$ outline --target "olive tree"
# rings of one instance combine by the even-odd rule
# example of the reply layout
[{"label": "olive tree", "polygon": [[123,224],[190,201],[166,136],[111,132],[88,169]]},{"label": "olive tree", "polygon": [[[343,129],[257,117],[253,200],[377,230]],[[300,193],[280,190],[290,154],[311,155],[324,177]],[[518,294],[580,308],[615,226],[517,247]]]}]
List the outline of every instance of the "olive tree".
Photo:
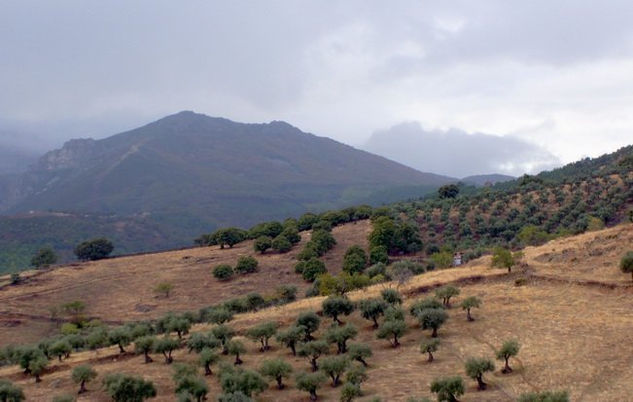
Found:
[{"label": "olive tree", "polygon": [[487,372],[494,371],[495,367],[493,362],[486,358],[470,358],[466,360],[465,366],[466,374],[471,378],[477,381],[479,391],[480,390],[486,390],[487,384],[483,380],[483,375]]},{"label": "olive tree", "polygon": [[258,372],[251,370],[234,369],[226,366],[221,368],[220,375],[220,383],[224,393],[229,394],[241,393],[249,398],[254,393],[259,393],[268,388],[268,382]]},{"label": "olive tree", "polygon": [[72,379],[75,383],[79,384],[80,388],[78,392],[80,394],[87,392],[85,385],[93,380],[97,377],[97,373],[91,366],[87,365],[81,365],[74,368],[72,372]]},{"label": "olive tree", "polygon": [[321,320],[319,316],[313,311],[309,311],[300,314],[297,319],[296,324],[304,329],[305,336],[305,340],[309,341],[314,339],[312,333],[316,331],[319,327]]},{"label": "olive tree", "polygon": [[130,344],[132,340],[131,334],[128,328],[124,327],[118,327],[109,332],[108,337],[110,343],[119,347],[119,352],[122,354],[126,352],[124,347]]},{"label": "olive tree", "polygon": [[0,378],[0,401],[5,402],[20,402],[26,399],[22,388],[18,387],[8,380]]},{"label": "olive tree", "polygon": [[500,349],[496,353],[496,357],[500,360],[504,360],[505,362],[504,368],[502,369],[502,373],[506,374],[507,373],[511,373],[512,369],[509,365],[509,358],[514,357],[518,354],[520,347],[519,343],[516,339],[512,339],[504,342]]},{"label": "olive tree", "polygon": [[304,337],[305,331],[304,327],[300,326],[294,325],[283,331],[278,332],[276,336],[276,340],[285,346],[289,348],[294,356],[296,356],[296,346]]},{"label": "olive tree", "polygon": [[317,371],[319,367],[317,361],[322,354],[328,353],[329,349],[329,344],[322,340],[315,340],[301,344],[298,350],[298,355],[304,357],[308,358],[313,372]]},{"label": "olive tree", "polygon": [[285,361],[281,359],[274,359],[270,360],[266,360],[262,362],[260,369],[261,374],[274,380],[277,382],[277,388],[280,390],[284,388],[283,379],[288,378],[292,371],[292,366]]},{"label": "olive tree", "polygon": [[204,367],[205,371],[205,375],[212,375],[211,365],[219,361],[219,355],[211,348],[206,347],[200,351],[199,357],[199,361],[200,365]]},{"label": "olive tree", "polygon": [[152,336],[143,336],[135,340],[135,354],[143,354],[145,359],[145,363],[151,363],[153,360],[149,355],[150,352],[154,350],[154,346],[156,342],[156,337]]},{"label": "olive tree", "polygon": [[193,333],[187,341],[188,352],[190,353],[194,351],[199,354],[204,348],[214,349],[220,346],[220,341],[214,337],[211,333],[197,332]]},{"label": "olive tree", "polygon": [[334,325],[328,329],[325,335],[327,342],[337,344],[337,354],[347,353],[347,341],[355,337],[358,333],[358,331],[354,325],[350,324],[347,324],[343,326],[338,325]]},{"label": "olive tree", "polygon": [[376,298],[371,299],[364,299],[360,301],[359,306],[360,311],[363,318],[373,321],[373,328],[375,329],[379,327],[378,318],[383,315],[386,308],[387,304],[384,300]]},{"label": "olive tree", "polygon": [[474,321],[474,319],[471,314],[471,309],[474,308],[479,308],[481,305],[481,299],[475,296],[471,296],[466,298],[462,301],[461,306],[463,310],[466,310],[467,314],[467,320],[470,321]]},{"label": "olive tree", "polygon": [[57,356],[60,363],[64,357],[68,358],[72,350],[71,344],[65,339],[60,339],[52,344],[50,347],[49,352],[52,356]]},{"label": "olive tree", "polygon": [[349,366],[349,359],[345,356],[333,356],[329,357],[324,357],[320,364],[320,369],[332,379],[332,386],[337,387],[340,383],[340,378],[345,372]]},{"label": "olive tree", "polygon": [[103,382],[105,390],[114,402],[141,402],[147,399],[155,397],[157,393],[155,386],[151,381],[145,380],[141,377],[134,376],[117,373],[106,375]]},{"label": "olive tree", "polygon": [[165,364],[171,364],[173,361],[172,352],[180,347],[180,343],[178,340],[173,338],[169,336],[164,337],[159,339],[155,342],[154,347],[154,351],[157,353],[162,353],[165,359]]},{"label": "olive tree", "polygon": [[399,292],[395,289],[389,288],[381,290],[381,294],[382,298],[388,303],[392,305],[397,305],[402,304],[403,299]]},{"label": "olive tree", "polygon": [[240,357],[240,355],[245,353],[246,349],[243,343],[238,340],[233,339],[228,342],[226,347],[229,354],[235,356],[234,364],[239,365],[243,363],[243,361]]},{"label": "olive tree", "polygon": [[433,330],[431,336],[434,338],[438,336],[438,330],[445,322],[448,318],[448,315],[444,309],[424,309],[418,313],[417,318],[423,330],[429,329]]},{"label": "olive tree", "polygon": [[318,397],[316,392],[319,387],[326,381],[326,376],[318,371],[313,373],[301,373],[296,376],[295,380],[297,389],[305,391],[309,393],[311,401],[316,401]]},{"label": "olive tree", "polygon": [[365,367],[369,366],[366,360],[365,360],[373,355],[372,351],[368,344],[357,343],[355,344],[349,344],[348,355],[351,360],[355,360],[361,363]]},{"label": "olive tree", "polygon": [[458,397],[464,394],[465,390],[463,379],[459,376],[454,376],[448,377],[437,378],[432,381],[430,391],[437,394],[438,402],[458,402]]},{"label": "olive tree", "polygon": [[227,355],[228,353],[227,344],[230,340],[235,334],[235,332],[232,328],[222,324],[214,327],[211,329],[211,333],[215,338],[219,340],[223,349],[222,354]]},{"label": "olive tree", "polygon": [[431,340],[424,340],[421,342],[420,349],[421,353],[427,353],[428,357],[427,361],[432,363],[434,359],[433,352],[437,351],[440,343],[439,339],[433,339]]},{"label": "olive tree", "polygon": [[443,286],[435,290],[435,294],[437,298],[442,299],[443,303],[445,307],[450,308],[450,300],[451,298],[460,294],[460,290],[456,287],[447,285],[448,286]]},{"label": "olive tree", "polygon": [[260,351],[264,352],[270,349],[269,343],[269,339],[275,335],[277,331],[277,322],[266,322],[259,324],[254,327],[250,328],[247,332],[247,336],[256,342],[260,342],[261,346]]},{"label": "olive tree", "polygon": [[405,334],[406,330],[406,324],[404,320],[392,320],[385,320],[382,324],[377,331],[377,339],[389,339],[392,347],[397,348],[400,344],[398,339]]}]

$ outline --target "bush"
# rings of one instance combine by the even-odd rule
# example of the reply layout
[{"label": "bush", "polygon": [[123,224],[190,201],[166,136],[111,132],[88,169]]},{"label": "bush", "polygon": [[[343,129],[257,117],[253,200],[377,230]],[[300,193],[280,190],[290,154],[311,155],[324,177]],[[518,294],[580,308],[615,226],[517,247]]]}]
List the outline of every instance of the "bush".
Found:
[{"label": "bush", "polygon": [[46,247],[41,249],[32,257],[31,262],[31,266],[38,268],[43,267],[47,267],[57,262],[58,258],[54,251],[50,247]]},{"label": "bush", "polygon": [[430,258],[435,268],[448,268],[452,266],[453,262],[453,256],[450,252],[444,251],[431,254]]},{"label": "bush", "polygon": [[272,238],[268,236],[260,236],[255,240],[253,244],[254,250],[263,254],[270,248],[272,247]]},{"label": "bush", "polygon": [[230,265],[226,264],[222,264],[217,266],[213,269],[213,273],[214,277],[218,279],[223,281],[228,280],[234,275],[234,271],[232,267]]},{"label": "bush", "polygon": [[23,401],[26,399],[22,388],[18,387],[8,380],[4,379],[0,379],[0,401],[13,402],[18,402]]},{"label": "bush", "polygon": [[359,385],[349,382],[347,382],[341,390],[340,402],[351,402],[356,398],[362,396],[361,389]]},{"label": "bush", "polygon": [[92,260],[97,260],[105,258],[111,254],[114,248],[112,242],[105,238],[98,238],[92,240],[83,242],[76,246],[74,250],[74,254],[78,257],[77,258],[83,261]]},{"label": "bush", "polygon": [[238,260],[235,270],[241,274],[257,272],[258,262],[254,257],[248,256],[240,256]]},{"label": "bush", "polygon": [[383,275],[384,276],[386,275],[387,267],[385,263],[379,262],[371,266],[366,270],[366,274],[371,278],[373,278],[379,275]]},{"label": "bush", "polygon": [[354,245],[349,247],[344,256],[343,263],[343,271],[351,274],[356,273],[362,273],[367,265],[367,256],[364,250],[360,246]]},{"label": "bush", "polygon": [[285,236],[281,235],[273,239],[271,245],[272,249],[280,253],[284,253],[289,251],[292,247],[292,243]]},{"label": "bush", "polygon": [[170,293],[173,289],[173,284],[172,284],[168,282],[161,282],[154,288],[154,292],[165,297],[165,298],[169,298]]},{"label": "bush", "polygon": [[145,380],[140,377],[117,373],[107,375],[103,381],[106,392],[115,402],[141,402],[144,400],[155,397],[157,393],[154,384],[150,381]]},{"label": "bush", "polygon": [[279,302],[284,303],[288,303],[296,300],[297,287],[292,285],[281,285],[277,287],[275,292],[275,296]]},{"label": "bush", "polygon": [[518,402],[570,402],[568,391],[543,391],[541,392],[536,392],[523,394],[518,397]]},{"label": "bush", "polygon": [[301,273],[303,277],[306,281],[313,282],[318,276],[327,272],[325,265],[323,262],[316,258],[313,258],[305,262]]},{"label": "bush", "polygon": [[620,262],[620,268],[623,273],[631,273],[633,280],[633,251],[628,251],[622,258]]},{"label": "bush", "polygon": [[386,247],[382,245],[375,246],[370,249],[370,255],[369,260],[371,264],[379,264],[377,263],[387,264],[389,261],[388,251]]}]

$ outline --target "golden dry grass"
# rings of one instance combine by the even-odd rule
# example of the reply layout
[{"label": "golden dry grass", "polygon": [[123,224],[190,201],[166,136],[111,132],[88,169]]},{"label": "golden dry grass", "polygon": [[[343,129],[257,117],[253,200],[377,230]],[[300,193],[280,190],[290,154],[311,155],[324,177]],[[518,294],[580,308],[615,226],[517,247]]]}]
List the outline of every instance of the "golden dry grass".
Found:
[{"label": "golden dry grass", "polygon": [[[438,376],[460,374],[468,386],[462,401],[512,401],[523,392],[550,389],[568,389],[573,401],[629,401],[633,390],[630,378],[633,371],[630,335],[633,330],[633,314],[630,303],[633,289],[630,276],[620,273],[618,263],[620,256],[633,246],[633,225],[622,225],[614,228],[559,240],[525,250],[528,267],[515,270],[509,275],[503,270],[489,268],[489,258],[483,258],[461,268],[433,272],[415,277],[401,290],[408,295],[407,304],[429,292],[438,284],[453,283],[461,287],[461,294],[452,304],[457,305],[464,296],[477,295],[484,300],[483,307],[472,312],[477,321],[467,322],[463,311],[455,306],[449,311],[450,319],[440,330],[441,345],[434,363],[428,364],[418,350],[419,341],[429,337],[429,332],[420,330],[409,316],[409,329],[400,348],[392,349],[385,340],[376,340],[369,322],[360,318],[357,312],[345,320],[358,326],[360,333],[355,341],[368,342],[372,347],[375,356],[370,359],[369,380],[364,386],[364,402],[378,395],[385,401],[403,401],[412,396],[429,396],[429,383]],[[29,400],[46,401],[55,395],[76,390],[70,379],[70,369],[81,362],[91,361],[102,377],[106,372],[118,371],[141,374],[157,384],[160,402],[174,400],[171,368],[155,357],[156,363],[145,365],[141,356],[119,357],[115,347],[106,350],[78,353],[62,363],[53,362],[53,372],[46,374],[40,384],[34,384],[32,378],[23,376],[16,367],[2,368],[0,373],[24,387]],[[484,356],[494,359],[494,351],[508,338],[517,338],[522,346],[518,358],[510,361],[515,371],[507,376],[500,373],[501,362],[497,362],[497,370],[485,376],[490,388],[483,392],[476,391],[475,382],[465,377],[463,361],[470,356]],[[237,316],[231,325],[241,331],[262,320],[274,320],[283,325],[291,323],[300,311],[319,308],[322,298],[298,300],[290,305]],[[259,353],[256,344],[246,340],[249,350],[243,358],[247,368],[256,368],[264,358],[281,356],[289,361],[297,371],[308,369],[308,361],[294,357],[274,342],[272,352]],[[307,401],[307,394],[298,392],[290,379],[286,390],[277,391],[273,386],[256,398],[261,401]],[[88,387],[92,391],[80,400],[103,401],[109,400],[96,383]],[[326,385],[319,391],[320,400],[337,401],[340,390]],[[377,295],[384,285],[378,285],[350,295],[354,299]],[[220,392],[216,377],[208,377],[211,401]],[[176,361],[194,361],[196,356],[180,349],[175,355]],[[526,286],[514,286],[516,278],[526,278]],[[208,326],[198,326],[195,330],[205,330]]]}]

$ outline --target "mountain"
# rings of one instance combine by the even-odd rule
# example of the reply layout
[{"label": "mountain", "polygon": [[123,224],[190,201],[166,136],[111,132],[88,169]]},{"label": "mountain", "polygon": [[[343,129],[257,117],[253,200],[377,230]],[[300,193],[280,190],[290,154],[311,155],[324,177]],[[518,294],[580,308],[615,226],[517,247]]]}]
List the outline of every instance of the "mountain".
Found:
[{"label": "mountain", "polygon": [[515,177],[507,175],[499,174],[489,174],[485,175],[474,175],[465,177],[460,180],[467,184],[472,184],[476,186],[480,186],[491,185],[504,182],[510,181],[515,179]]},{"label": "mountain", "polygon": [[37,161],[38,154],[29,150],[7,145],[2,145],[0,142],[0,176],[21,173],[27,170],[29,165]]},{"label": "mountain", "polygon": [[[25,173],[0,186],[0,207],[5,215],[23,214],[32,211],[64,211],[78,220],[85,214],[113,219],[140,219],[163,233],[170,233],[165,241],[154,245],[161,248],[187,245],[198,235],[221,226],[250,226],[261,221],[296,216],[308,210],[316,211],[362,203],[378,204],[408,197],[419,197],[454,179],[429,173],[423,173],[389,160],[326,138],[306,133],[284,122],[275,121],[267,124],[245,124],[189,112],[181,112],[136,129],[101,140],[77,139],[67,142],[62,148],[46,153]],[[148,249],[127,244],[123,247],[128,251],[140,251]],[[36,244],[38,236],[29,238],[27,244]],[[57,242],[51,232],[48,241]],[[27,216],[32,226],[37,221]]]},{"label": "mountain", "polygon": [[518,176],[526,172],[535,173],[561,165],[560,161],[545,149],[516,137],[508,136],[501,136],[479,133],[468,133],[458,129],[440,130],[425,130],[416,122],[397,124],[389,129],[374,132],[362,148],[369,151],[422,171],[429,170],[438,173],[456,177],[462,177],[475,174],[499,173]]}]

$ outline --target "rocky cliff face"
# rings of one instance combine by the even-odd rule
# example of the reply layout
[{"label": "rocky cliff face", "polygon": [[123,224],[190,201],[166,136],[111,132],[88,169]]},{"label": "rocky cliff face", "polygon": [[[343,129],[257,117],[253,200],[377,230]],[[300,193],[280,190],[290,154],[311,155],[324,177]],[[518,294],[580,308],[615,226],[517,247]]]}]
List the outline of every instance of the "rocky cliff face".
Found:
[{"label": "rocky cliff face", "polygon": [[97,150],[97,141],[90,139],[74,139],[65,143],[62,148],[51,151],[42,156],[38,161],[34,168],[35,170],[44,171],[52,171],[79,167],[84,163],[92,159]]}]

